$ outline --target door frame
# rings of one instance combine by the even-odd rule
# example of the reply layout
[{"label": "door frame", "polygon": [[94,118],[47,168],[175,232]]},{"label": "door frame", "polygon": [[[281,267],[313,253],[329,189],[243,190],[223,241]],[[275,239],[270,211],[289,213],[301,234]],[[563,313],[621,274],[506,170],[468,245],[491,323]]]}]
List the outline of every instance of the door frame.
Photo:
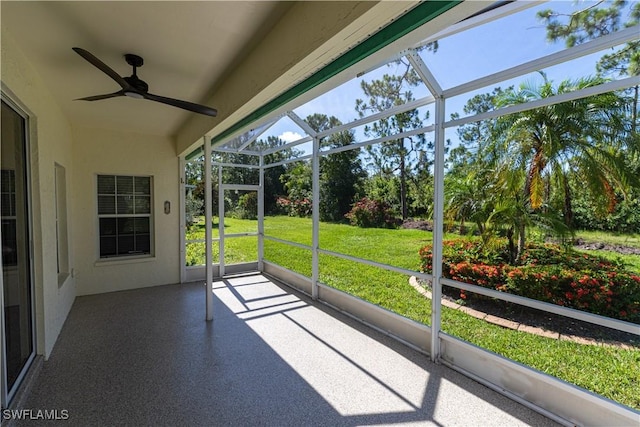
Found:
[{"label": "door frame", "polygon": [[[0,408],[8,408],[35,359],[37,352],[37,331],[36,298],[33,238],[32,176],[31,165],[31,136],[32,116],[10,92],[3,84],[0,93],[0,99],[24,120],[24,150],[26,183],[25,183],[27,239],[26,246],[28,258],[28,264],[27,269],[29,276],[30,297],[31,337],[32,350],[15,382],[9,390],[7,379],[6,348],[6,330],[4,310],[4,289],[3,276],[0,274],[0,286],[3,290],[0,294],[0,351],[3,357],[0,367]],[[2,261],[0,257],[0,267],[2,267]]]},{"label": "door frame", "polygon": [[[261,185],[223,184],[220,181],[218,193],[218,213],[219,219],[218,223],[219,227],[219,275],[221,278],[225,276],[225,264],[224,260],[225,248],[225,229],[224,220],[225,216],[224,195],[224,191],[239,191],[256,192],[259,199],[261,196]],[[260,232],[247,232],[245,233],[228,234],[227,237],[234,237],[255,236],[260,240]],[[258,252],[258,254],[258,260],[260,257]]]}]

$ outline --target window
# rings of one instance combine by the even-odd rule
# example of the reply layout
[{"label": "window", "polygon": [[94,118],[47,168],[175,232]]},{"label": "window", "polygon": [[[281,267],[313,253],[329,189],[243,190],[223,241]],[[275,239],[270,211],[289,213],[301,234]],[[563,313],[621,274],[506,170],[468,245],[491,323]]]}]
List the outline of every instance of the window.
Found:
[{"label": "window", "polygon": [[151,194],[152,178],[148,176],[132,176],[98,175],[97,180],[99,231],[99,250],[100,258],[118,257],[151,254],[151,231],[152,227]]},{"label": "window", "polygon": [[69,275],[68,229],[67,222],[66,172],[64,167],[56,163],[54,164],[55,170],[54,178],[55,190],[56,240],[57,244],[57,263],[58,283],[60,287]]}]

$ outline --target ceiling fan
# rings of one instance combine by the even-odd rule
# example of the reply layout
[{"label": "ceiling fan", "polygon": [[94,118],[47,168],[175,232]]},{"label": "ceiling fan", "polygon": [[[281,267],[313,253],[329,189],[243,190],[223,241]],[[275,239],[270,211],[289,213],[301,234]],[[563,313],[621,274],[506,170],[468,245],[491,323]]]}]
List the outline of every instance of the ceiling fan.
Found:
[{"label": "ceiling fan", "polygon": [[73,50],[94,66],[110,77],[120,85],[122,89],[113,93],[80,98],[77,100],[94,101],[101,100],[115,97],[126,96],[133,98],[150,100],[202,114],[214,117],[217,115],[217,110],[206,106],[185,101],[160,96],[149,93],[147,83],[137,77],[137,68],[143,65],[143,58],[133,54],[125,54],[124,56],[127,63],[133,67],[133,74],[128,77],[122,77],[92,54],[82,48],[74,47]]}]

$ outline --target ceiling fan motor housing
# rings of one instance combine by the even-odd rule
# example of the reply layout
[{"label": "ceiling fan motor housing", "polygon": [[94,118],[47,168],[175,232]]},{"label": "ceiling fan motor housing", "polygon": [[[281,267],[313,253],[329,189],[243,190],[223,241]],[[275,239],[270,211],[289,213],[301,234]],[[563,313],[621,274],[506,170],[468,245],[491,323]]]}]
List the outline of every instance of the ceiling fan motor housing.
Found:
[{"label": "ceiling fan motor housing", "polygon": [[148,92],[148,84],[142,80],[137,77],[137,68],[143,66],[144,62],[143,58],[137,55],[128,53],[124,55],[126,62],[133,67],[133,72],[132,76],[128,77],[123,77],[132,87],[139,91],[144,92]]},{"label": "ceiling fan motor housing", "polygon": [[129,83],[132,87],[141,92],[148,92],[148,84],[134,75],[133,75],[129,77],[123,77],[123,79]]}]

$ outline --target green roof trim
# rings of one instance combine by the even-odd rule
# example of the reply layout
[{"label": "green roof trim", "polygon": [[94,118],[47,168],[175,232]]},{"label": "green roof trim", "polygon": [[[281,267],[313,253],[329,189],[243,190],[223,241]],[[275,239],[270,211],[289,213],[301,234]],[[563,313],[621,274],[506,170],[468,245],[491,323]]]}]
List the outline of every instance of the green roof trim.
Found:
[{"label": "green roof trim", "polygon": [[203,146],[200,146],[186,156],[185,155],[185,160],[188,161],[190,161],[204,154],[204,150]]},{"label": "green roof trim", "polygon": [[[220,142],[233,133],[255,122],[280,107],[341,72],[428,22],[457,5],[462,0],[452,1],[427,1],[423,2],[390,24],[312,75],[254,111],[212,139],[213,144]],[[187,158],[191,157],[195,153],[191,153]]]}]

